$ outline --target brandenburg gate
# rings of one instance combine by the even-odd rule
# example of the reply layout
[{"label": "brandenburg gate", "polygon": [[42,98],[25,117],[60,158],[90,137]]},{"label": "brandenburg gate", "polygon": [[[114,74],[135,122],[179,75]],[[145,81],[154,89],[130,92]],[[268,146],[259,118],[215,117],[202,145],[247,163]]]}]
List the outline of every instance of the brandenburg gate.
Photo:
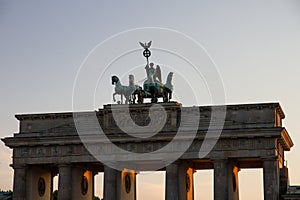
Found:
[{"label": "brandenburg gate", "polygon": [[[140,171],[147,171],[160,170],[166,172],[165,189],[165,200],[194,200],[194,182],[193,175],[197,170],[214,169],[214,200],[239,200],[239,186],[238,179],[239,171],[244,168],[263,168],[264,200],[279,200],[286,193],[288,185],[288,170],[285,164],[285,151],[289,151],[293,144],[287,130],[281,125],[285,115],[278,103],[245,104],[241,105],[201,106],[184,107],[180,103],[171,101],[173,89],[172,81],[173,71],[168,74],[166,83],[162,83],[161,71],[160,66],[149,63],[151,41],[147,43],[139,43],[144,48],[143,55],[147,58],[146,71],[147,77],[142,87],[134,84],[134,76],[129,74],[129,86],[123,86],[117,76],[112,76],[112,84],[116,86],[113,101],[118,93],[122,99],[116,104],[109,104],[96,111],[57,113],[29,114],[15,115],[20,123],[19,132],[10,137],[2,139],[5,145],[13,149],[13,160],[12,165],[14,172],[13,200],[51,200],[53,191],[53,177],[58,174],[58,200],[92,200],[94,196],[94,176],[100,172],[104,172],[104,200],[136,200],[136,177]],[[144,103],[144,98],[151,98],[151,103]],[[158,103],[158,98],[163,98],[163,102]],[[123,95],[126,99],[122,105]]]},{"label": "brandenburg gate", "polygon": [[[140,126],[148,125],[149,121],[147,117],[152,103],[123,105],[109,104],[96,111],[73,113],[52,113],[15,115],[20,123],[19,133],[15,133],[14,136],[2,139],[5,145],[13,149],[13,165],[14,173],[13,200],[51,200],[53,191],[53,177],[58,174],[58,199],[63,200],[92,200],[94,193],[94,175],[100,172],[104,172],[104,200],[136,200],[136,177],[143,168],[132,170],[134,165],[138,166],[140,162],[145,166],[163,162],[160,158],[176,152],[176,147],[189,138],[189,120],[182,122],[182,114],[187,115],[190,119],[194,119],[194,111],[198,110],[200,114],[196,133],[186,151],[175,161],[159,169],[166,172],[165,199],[170,200],[194,200],[194,184],[193,175],[197,170],[208,169],[214,169],[214,200],[239,200],[239,190],[238,175],[240,170],[244,168],[263,168],[264,200],[278,200],[286,192],[288,183],[288,170],[285,164],[285,151],[289,151],[293,144],[287,130],[281,125],[285,115],[278,103],[247,104],[239,105],[192,107],[184,107],[179,103],[175,102],[157,103],[166,111],[166,123],[160,132],[150,137],[141,137],[137,138],[127,134],[118,127],[118,123],[114,121],[113,112],[117,112],[121,116],[124,110],[129,110],[132,120]],[[99,133],[90,121],[86,121],[85,126],[90,132],[80,137],[73,117],[94,115],[104,131]],[[206,136],[209,124],[211,130],[220,131],[221,135],[211,149],[205,156],[199,158],[199,152]],[[217,130],[218,119],[211,115],[213,109],[227,110],[222,130]],[[157,150],[169,144],[174,138],[180,125],[187,137],[176,138],[176,145],[163,153]],[[110,158],[112,162],[117,159],[123,170],[119,170],[107,164]],[[152,152],[151,156],[137,161],[135,156],[146,152]],[[112,147],[117,146],[127,152],[134,152],[134,156],[124,156],[123,152]],[[138,131],[134,134],[141,136],[148,133]],[[104,159],[105,163],[98,159],[97,152]]]}]

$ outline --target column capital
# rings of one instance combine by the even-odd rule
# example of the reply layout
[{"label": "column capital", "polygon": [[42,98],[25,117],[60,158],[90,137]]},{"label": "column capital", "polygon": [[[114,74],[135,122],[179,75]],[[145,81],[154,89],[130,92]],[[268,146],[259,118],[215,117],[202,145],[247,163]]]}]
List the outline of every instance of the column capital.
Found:
[{"label": "column capital", "polygon": [[263,162],[264,161],[277,161],[278,160],[278,156],[273,156],[269,157],[263,157],[261,158]]},{"label": "column capital", "polygon": [[11,164],[10,166],[14,169],[27,169],[28,167],[28,165],[24,164]]},{"label": "column capital", "polygon": [[56,167],[60,167],[58,168],[63,167],[73,167],[74,165],[70,163],[61,163],[56,165],[58,166]]},{"label": "column capital", "polygon": [[215,158],[213,159],[210,160],[214,163],[217,162],[229,162],[229,159],[227,158]]},{"label": "column capital", "polygon": [[181,160],[177,160],[173,162],[168,165],[178,165],[182,163]]}]

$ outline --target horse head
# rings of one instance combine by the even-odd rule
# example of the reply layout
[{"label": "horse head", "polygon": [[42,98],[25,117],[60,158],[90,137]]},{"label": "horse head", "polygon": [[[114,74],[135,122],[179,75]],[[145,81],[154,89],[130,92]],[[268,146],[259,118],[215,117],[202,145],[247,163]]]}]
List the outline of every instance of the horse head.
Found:
[{"label": "horse head", "polygon": [[112,76],[112,85],[114,85],[119,82],[119,78],[116,76]]},{"label": "horse head", "polygon": [[132,86],[130,87],[134,86],[134,75],[130,74],[129,77],[129,86]]}]

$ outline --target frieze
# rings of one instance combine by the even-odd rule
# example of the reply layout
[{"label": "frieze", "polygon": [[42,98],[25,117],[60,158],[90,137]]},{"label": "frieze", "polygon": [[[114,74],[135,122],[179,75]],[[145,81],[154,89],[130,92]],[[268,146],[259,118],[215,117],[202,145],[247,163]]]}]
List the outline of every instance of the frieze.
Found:
[{"label": "frieze", "polygon": [[[239,139],[219,139],[215,146],[214,145],[213,151],[230,151],[253,150],[263,150],[270,153],[266,155],[273,155],[276,150],[278,155],[282,156],[283,149],[282,145],[278,141],[277,146],[277,150],[275,145],[276,143],[274,138],[243,138]],[[79,145],[54,145],[31,147],[25,147],[15,148],[14,157],[32,158],[35,157],[56,157],[78,155],[86,155],[90,154],[88,150],[83,145],[77,144]],[[116,145],[123,149],[127,151],[134,152],[152,152],[158,150],[162,148],[170,142],[166,141],[157,141],[152,141],[137,142],[123,143],[114,143],[116,144],[108,143],[95,144],[88,146],[95,152],[101,154],[107,154],[116,153],[120,153],[120,151],[113,150],[113,146]],[[188,152],[199,152],[201,145],[209,145],[207,144],[203,144],[203,140],[195,140],[191,146],[189,147]],[[173,141],[173,147],[170,151],[176,151],[186,144],[184,141]],[[203,146],[204,149],[210,146]]]},{"label": "frieze", "polygon": [[53,156],[57,156],[61,155],[61,152],[59,148],[60,147],[54,146],[52,147],[51,148],[51,155]]},{"label": "frieze", "polygon": [[15,151],[15,157],[27,157],[31,158],[36,157],[56,157],[72,155],[78,155],[89,154],[89,153],[83,145],[68,145],[64,146],[48,146],[28,147],[24,147],[16,148]]},{"label": "frieze", "polygon": [[28,147],[24,147],[16,150],[20,150],[20,155],[21,157],[25,157],[29,156],[30,152],[30,149]]},{"label": "frieze", "polygon": [[[237,151],[242,149],[246,150],[267,149],[275,149],[275,143],[274,139],[270,138],[258,139],[254,139],[242,138],[240,139],[219,139],[215,145],[213,149],[214,150],[216,151],[235,150]],[[197,151],[200,149],[201,145],[205,145],[201,148],[206,148],[210,147],[209,143],[204,144],[202,140],[197,140],[195,141],[194,141],[192,146],[189,149],[189,151]]]},{"label": "frieze", "polygon": [[39,147],[37,148],[36,149],[36,156],[39,157],[45,156],[45,151],[46,153],[45,148]]},{"label": "frieze", "polygon": [[[80,160],[86,162],[91,162],[90,154],[83,145],[69,145],[67,146],[55,146],[33,147],[29,147],[16,149],[14,159],[19,159],[23,162],[41,162],[38,160],[43,160],[43,162],[51,161],[60,162],[64,162],[64,160],[74,159],[79,161]],[[217,144],[212,151],[207,155],[210,157],[227,157],[234,156],[232,157],[255,156],[272,156],[276,155],[276,151],[273,147],[269,149],[263,148],[262,144],[270,143],[268,139],[264,140],[260,143],[258,143],[261,148],[256,149],[256,148],[251,149],[250,146],[255,147],[255,145],[249,145],[252,143],[245,140],[241,142],[237,140],[229,140],[225,141],[219,140]],[[146,142],[142,143],[125,143],[119,144],[121,149],[133,152],[140,152],[138,153],[152,152],[162,148],[169,143],[167,142]],[[114,151],[112,148],[113,144],[106,144],[100,145],[98,144],[94,144],[90,147],[95,154],[108,155],[114,155],[123,154],[120,150],[114,148]],[[189,159],[198,159],[199,151],[203,141],[194,141],[192,146],[189,148],[185,154],[187,155]],[[178,145],[183,144],[178,141],[180,143],[174,143],[173,148],[169,149],[171,154],[178,150]],[[238,144],[243,146],[236,145]]]}]

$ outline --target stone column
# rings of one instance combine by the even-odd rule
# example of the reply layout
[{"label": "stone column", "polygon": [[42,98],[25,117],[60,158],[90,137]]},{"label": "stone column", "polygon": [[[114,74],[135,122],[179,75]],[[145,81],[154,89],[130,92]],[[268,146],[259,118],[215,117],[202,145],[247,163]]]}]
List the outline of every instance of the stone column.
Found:
[{"label": "stone column", "polygon": [[275,200],[279,200],[279,171],[278,162],[277,158],[271,158],[269,159],[264,159],[263,162],[263,172],[264,192],[264,199],[268,200],[269,199]]},{"label": "stone column", "polygon": [[19,165],[17,166],[15,165],[13,166],[14,170],[14,175],[13,192],[13,199],[16,200],[25,200],[26,198],[26,166],[24,165]]},{"label": "stone column", "polygon": [[228,185],[227,166],[227,160],[223,159],[219,159],[221,160],[214,160],[214,200],[228,200]]},{"label": "stone column", "polygon": [[238,173],[240,170],[235,161],[233,160],[219,159],[221,160],[215,160],[214,163],[214,199],[217,200],[239,200],[239,188],[238,177]]},{"label": "stone column", "polygon": [[71,165],[60,165],[59,168],[59,173],[58,190],[58,199],[61,200],[72,200],[72,169]]},{"label": "stone column", "polygon": [[194,196],[193,177],[194,170],[193,169],[189,167],[187,163],[183,163],[175,162],[166,167],[166,190],[165,194],[166,196],[165,200],[193,200]]},{"label": "stone column", "polygon": [[168,200],[179,200],[179,185],[178,174],[179,168],[178,163],[173,163],[166,167],[166,186],[165,199]]},{"label": "stone column", "polygon": [[134,171],[128,170],[119,171],[106,166],[104,166],[104,200],[135,200],[136,198],[136,174]]},{"label": "stone column", "polygon": [[282,195],[286,193],[289,185],[289,181],[288,168],[285,166],[283,166],[283,167],[279,169],[280,178],[279,187],[280,187],[279,191],[279,195]]},{"label": "stone column", "polygon": [[104,167],[104,200],[116,200],[117,198],[117,173],[118,171],[109,167],[105,166]]}]

